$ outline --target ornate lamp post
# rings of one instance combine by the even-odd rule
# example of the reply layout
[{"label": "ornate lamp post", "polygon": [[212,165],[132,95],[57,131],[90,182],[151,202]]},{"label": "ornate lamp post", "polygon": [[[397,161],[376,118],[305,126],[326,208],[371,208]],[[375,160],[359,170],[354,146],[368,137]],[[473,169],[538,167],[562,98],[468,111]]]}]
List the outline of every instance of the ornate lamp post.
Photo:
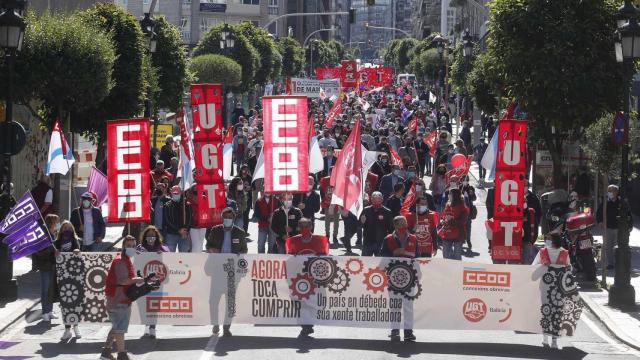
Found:
[{"label": "ornate lamp post", "polygon": [[[618,245],[615,251],[615,274],[614,283],[609,290],[609,304],[613,306],[630,306],[635,304],[635,290],[630,282],[631,253],[629,246],[629,229],[633,225],[629,223],[627,215],[629,211],[627,195],[629,162],[628,158],[629,148],[628,135],[630,103],[630,94],[629,79],[625,79],[624,92],[625,134],[625,139],[622,149],[620,196],[620,204],[618,216]],[[619,44],[615,47],[618,54],[618,60],[622,61],[625,75],[633,73],[634,61],[640,58],[640,26],[638,22],[638,10],[627,0],[624,5],[620,8],[615,17],[618,25],[617,34],[619,38]]]},{"label": "ornate lamp post", "polygon": [[[220,48],[225,56],[229,56],[231,52],[235,47],[235,42],[236,38],[232,30],[226,22],[220,32]],[[223,102],[223,122],[228,128],[231,124],[227,122],[228,117],[227,90],[224,84],[222,84]]]}]

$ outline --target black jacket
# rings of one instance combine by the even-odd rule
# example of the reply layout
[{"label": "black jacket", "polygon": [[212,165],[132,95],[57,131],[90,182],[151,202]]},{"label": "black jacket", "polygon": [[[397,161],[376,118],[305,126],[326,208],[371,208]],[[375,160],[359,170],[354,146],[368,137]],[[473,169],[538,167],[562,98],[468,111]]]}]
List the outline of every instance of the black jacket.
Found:
[{"label": "black jacket", "polygon": [[[271,230],[275,232],[278,238],[284,240],[286,236],[293,236],[298,234],[298,222],[303,215],[301,211],[295,207],[291,207],[288,211],[288,215],[285,211],[282,206],[274,211],[272,218]],[[287,224],[292,230],[287,234],[286,230]]]},{"label": "black jacket", "polygon": [[385,207],[375,208],[372,206],[365,207],[361,216],[364,215],[366,219],[363,225],[363,240],[364,244],[376,244],[377,246],[381,246],[384,239],[387,235],[393,232],[393,218],[390,210]]},{"label": "black jacket", "polygon": [[[94,237],[94,242],[97,237],[105,238],[106,226],[100,210],[96,207],[92,208],[92,217]],[[83,237],[83,232],[81,227],[84,223],[84,213],[81,208],[76,208],[72,211],[70,220],[75,229],[76,233],[81,240]]]},{"label": "black jacket", "polygon": [[[612,229],[618,229],[618,219],[620,203],[620,199],[618,198],[613,201],[607,199],[607,228]],[[596,219],[598,223],[603,223],[603,204],[601,204],[598,209],[596,213]],[[628,218],[628,222],[630,229],[633,223],[630,211],[628,210],[627,216]]]},{"label": "black jacket", "polygon": [[331,161],[331,167],[332,169],[335,165],[337,160],[337,157],[333,156],[331,157],[325,156],[323,159],[323,169],[320,173],[320,174],[321,179],[322,177],[329,176],[329,172],[330,168],[329,167],[328,160],[330,157]]},{"label": "black jacket", "polygon": [[388,209],[390,210],[392,217],[398,216],[400,214],[400,210],[403,202],[403,199],[399,197],[395,194],[392,194],[387,200],[385,204]]},{"label": "black jacket", "polygon": [[[215,249],[221,252],[224,242],[224,229],[223,225],[218,225],[206,231],[206,250]],[[232,240],[231,248],[233,254],[243,254],[247,253],[246,233],[240,228],[234,225],[231,231],[231,242]]]},{"label": "black jacket", "polygon": [[192,208],[190,204],[187,204],[183,214],[182,208],[184,199],[182,199],[178,202],[171,200],[164,205],[163,212],[163,229],[169,234],[178,235],[181,228],[186,228],[188,229],[192,227]]},{"label": "black jacket", "polygon": [[311,194],[303,193],[305,194],[298,194],[294,195],[293,199],[293,203],[297,208],[297,204],[304,203],[305,207],[302,211],[304,217],[312,220],[315,219],[315,215],[320,209],[320,196],[316,191],[312,191]]}]

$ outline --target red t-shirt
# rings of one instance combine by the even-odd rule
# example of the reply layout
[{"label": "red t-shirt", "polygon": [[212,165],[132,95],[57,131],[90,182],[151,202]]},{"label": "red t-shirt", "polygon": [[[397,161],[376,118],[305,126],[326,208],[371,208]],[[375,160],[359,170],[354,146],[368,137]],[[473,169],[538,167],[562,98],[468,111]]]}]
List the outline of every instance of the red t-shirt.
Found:
[{"label": "red t-shirt", "polygon": [[[415,233],[417,240],[417,245],[419,249],[419,253],[422,255],[429,255],[433,254],[433,234],[435,230],[436,226],[438,222],[438,212],[429,211],[424,214],[418,214],[416,223],[415,228]],[[415,220],[415,215],[413,217]]]},{"label": "red t-shirt", "polygon": [[329,242],[327,236],[316,235],[312,235],[310,242],[304,242],[302,239],[302,235],[295,235],[297,236],[290,237],[286,239],[285,246],[286,254],[295,255],[328,255],[329,251]]}]

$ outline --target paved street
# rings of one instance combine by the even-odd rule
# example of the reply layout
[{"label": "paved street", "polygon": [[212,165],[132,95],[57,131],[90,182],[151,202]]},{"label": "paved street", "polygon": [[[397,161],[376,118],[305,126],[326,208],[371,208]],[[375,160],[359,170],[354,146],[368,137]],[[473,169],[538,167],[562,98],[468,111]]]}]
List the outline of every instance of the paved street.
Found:
[{"label": "paved street", "polygon": [[[573,338],[561,339],[565,350],[557,351],[542,348],[540,335],[493,331],[452,331],[416,330],[417,342],[413,344],[389,344],[387,330],[373,329],[329,327],[317,326],[314,339],[298,340],[299,327],[273,326],[233,325],[231,329],[234,336],[230,338],[211,337],[211,326],[158,326],[158,339],[141,339],[144,329],[141,325],[131,326],[127,335],[127,349],[138,359],[207,359],[223,355],[230,359],[262,359],[277,358],[284,359],[298,357],[333,359],[385,359],[410,357],[437,359],[507,359],[511,358],[540,359],[625,359],[640,358],[640,353],[615,340],[613,335],[607,331],[589,311],[585,311]],[[27,317],[32,323],[21,319],[0,334],[0,359],[52,358],[57,359],[96,359],[110,326],[106,324],[81,324],[83,338],[66,343],[58,341],[64,329],[57,318],[51,326],[39,321],[38,311],[32,311]],[[479,214],[472,227],[473,254],[465,253],[463,261],[489,262],[484,224],[486,212],[483,206],[486,192],[479,188],[478,210]],[[22,293],[31,298],[38,298],[38,274],[29,273],[22,276]],[[29,259],[16,263],[16,273],[27,273],[30,269]],[[120,228],[112,227],[109,231],[111,241],[119,233]],[[249,245],[249,253],[257,253],[257,242],[253,240]],[[324,233],[324,222],[318,220],[316,233]],[[257,235],[257,225],[251,222],[250,232]],[[340,255],[345,251],[341,248],[332,250],[332,255]]]}]

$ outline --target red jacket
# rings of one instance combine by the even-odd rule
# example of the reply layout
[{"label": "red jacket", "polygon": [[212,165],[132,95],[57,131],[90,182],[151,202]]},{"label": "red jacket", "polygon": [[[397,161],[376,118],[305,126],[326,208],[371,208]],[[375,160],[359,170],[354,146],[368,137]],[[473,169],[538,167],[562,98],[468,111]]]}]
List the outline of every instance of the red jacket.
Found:
[{"label": "red jacket", "polygon": [[329,255],[329,242],[327,236],[316,235],[312,235],[312,240],[308,243],[304,243],[302,240],[302,235],[298,235],[291,237],[287,238],[285,245],[286,254],[295,255]]},{"label": "red jacket", "polygon": [[[112,297],[116,295],[116,290],[118,286],[122,286],[124,294],[126,294],[129,287],[130,286],[118,285],[115,270],[117,265],[122,261],[124,261],[127,267],[129,278],[135,277],[134,267],[131,260],[128,256],[123,256],[122,254],[118,254],[112,262],[107,275],[105,289],[105,295],[108,297]],[[120,301],[123,304],[129,304],[131,303],[128,299]]]},{"label": "red jacket", "polygon": [[258,219],[258,223],[259,229],[270,229],[270,220],[272,215],[274,211],[280,207],[280,201],[271,195],[269,202],[267,202],[264,197],[259,198],[256,202],[256,211]]},{"label": "red jacket", "polygon": [[400,241],[396,237],[395,231],[394,233],[387,235],[384,240],[382,256],[388,256],[405,257],[412,258],[416,257],[417,243],[417,237],[413,234],[408,233],[407,236],[406,243],[404,248],[405,250],[404,254],[400,255],[393,255],[394,251],[400,247]]},{"label": "red jacket", "polygon": [[327,176],[322,178],[321,177],[319,185],[321,198],[321,208],[324,209],[328,208],[331,202],[332,192],[333,194],[333,189],[329,190],[330,186],[330,178],[331,177]]}]

